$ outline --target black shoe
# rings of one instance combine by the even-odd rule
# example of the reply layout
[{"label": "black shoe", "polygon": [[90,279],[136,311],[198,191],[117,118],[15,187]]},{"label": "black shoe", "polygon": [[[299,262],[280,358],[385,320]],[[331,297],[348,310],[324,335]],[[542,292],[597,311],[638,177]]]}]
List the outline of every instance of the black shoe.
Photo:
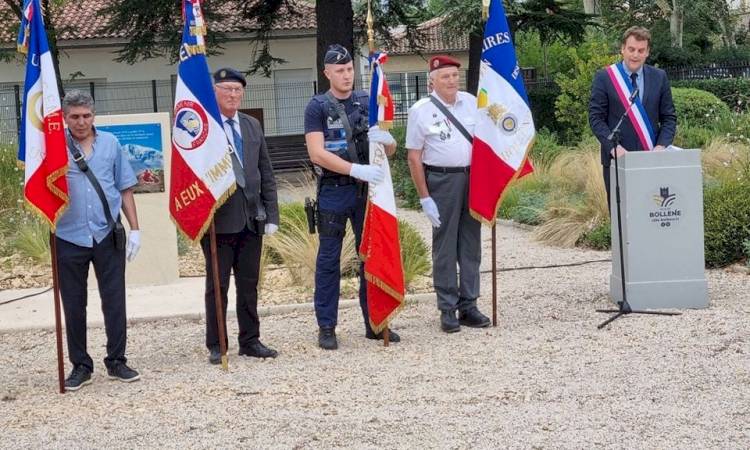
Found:
[{"label": "black shoe", "polygon": [[241,356],[246,356],[260,358],[274,358],[278,355],[277,351],[267,347],[259,341],[256,341],[244,347],[240,347],[239,354]]},{"label": "black shoe", "polygon": [[[378,340],[383,340],[383,332],[375,334],[371,328],[367,327],[365,336],[367,339]],[[401,341],[400,336],[394,331],[389,329],[389,342],[397,343]]]},{"label": "black shoe", "polygon": [[335,331],[335,327],[320,327],[319,331],[319,335],[318,342],[320,348],[328,350],[334,350],[338,348],[338,346]]},{"label": "black shoe", "polygon": [[460,325],[458,320],[456,317],[456,313],[454,309],[449,311],[441,311],[441,315],[440,319],[442,332],[443,331],[447,333],[452,333],[460,331]]},{"label": "black shoe", "polygon": [[482,328],[486,327],[490,325],[490,319],[479,311],[477,307],[473,307],[459,313],[459,323],[464,326],[476,328]]},{"label": "black shoe", "polygon": [[92,383],[91,376],[92,372],[86,366],[80,365],[76,365],[73,369],[68,377],[65,381],[65,391],[75,391],[79,389],[84,386]]},{"label": "black shoe", "polygon": [[138,372],[130,368],[123,362],[119,362],[107,368],[108,378],[112,379],[116,379],[125,382],[131,382],[139,380],[140,376]]},{"label": "black shoe", "polygon": [[209,355],[208,359],[209,363],[213,365],[217,365],[221,363],[221,354],[220,349],[216,348],[211,348],[213,349],[209,349]]}]

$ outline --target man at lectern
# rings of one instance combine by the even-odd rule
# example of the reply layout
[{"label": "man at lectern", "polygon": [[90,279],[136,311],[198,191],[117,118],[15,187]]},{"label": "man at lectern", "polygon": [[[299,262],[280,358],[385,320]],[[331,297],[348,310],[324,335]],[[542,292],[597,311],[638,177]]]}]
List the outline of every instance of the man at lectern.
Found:
[{"label": "man at lectern", "polygon": [[[609,202],[610,195],[609,168],[612,157],[621,157],[627,151],[660,151],[671,145],[676,132],[677,121],[669,82],[664,71],[644,63],[650,53],[651,37],[650,31],[642,27],[634,26],[624,32],[621,43],[622,61],[598,71],[594,77],[589,108],[589,120],[592,131],[601,144],[601,160],[603,167],[603,176]],[[627,108],[631,108],[620,129],[620,143],[615,149],[609,138],[618,121]]]}]

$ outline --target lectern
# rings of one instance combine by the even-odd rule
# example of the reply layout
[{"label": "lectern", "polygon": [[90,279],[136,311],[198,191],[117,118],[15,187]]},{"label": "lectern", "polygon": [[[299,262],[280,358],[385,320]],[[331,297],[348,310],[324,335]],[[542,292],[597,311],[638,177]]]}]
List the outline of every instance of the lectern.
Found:
[{"label": "lectern", "polygon": [[[704,228],[701,162],[699,149],[674,151],[629,152],[618,160],[621,200],[622,230],[627,302],[633,310],[676,308],[704,308],[708,306],[707,284],[704,268]],[[614,302],[622,301],[622,287],[614,180],[615,165],[611,164],[612,194],[611,202],[612,234],[612,273],[610,277],[610,296]]]}]

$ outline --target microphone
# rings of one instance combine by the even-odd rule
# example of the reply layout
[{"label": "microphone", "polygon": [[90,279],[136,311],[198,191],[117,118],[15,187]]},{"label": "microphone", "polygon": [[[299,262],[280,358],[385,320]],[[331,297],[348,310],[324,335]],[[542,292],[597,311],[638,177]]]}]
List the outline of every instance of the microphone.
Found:
[{"label": "microphone", "polygon": [[635,100],[639,94],[639,88],[636,86],[633,91],[629,99],[629,103],[631,104],[634,103]]}]

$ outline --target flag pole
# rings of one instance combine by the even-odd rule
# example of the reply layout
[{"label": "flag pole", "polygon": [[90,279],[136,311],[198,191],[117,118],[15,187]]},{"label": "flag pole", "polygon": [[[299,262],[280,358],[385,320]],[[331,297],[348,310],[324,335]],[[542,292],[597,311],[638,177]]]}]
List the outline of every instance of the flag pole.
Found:
[{"label": "flag pole", "polygon": [[492,321],[493,327],[497,327],[497,261],[496,238],[496,223],[493,223],[492,228],[492,287]]},{"label": "flag pole", "polygon": [[54,303],[55,315],[55,324],[58,371],[59,393],[65,394],[64,371],[64,364],[62,342],[61,312],[60,301],[59,284],[57,258],[56,237],[54,233],[50,232],[49,236],[51,260]]},{"label": "flag pole", "polygon": [[212,272],[214,291],[214,295],[218,332],[220,344],[221,362],[223,370],[228,371],[227,345],[224,327],[224,320],[223,303],[221,293],[216,241],[215,222],[212,218],[210,229],[210,248]]},{"label": "flag pole", "polygon": [[[374,30],[373,28],[374,22],[371,11],[371,0],[368,0],[368,7],[366,20],[370,61],[370,66],[372,69],[372,57],[375,51]],[[390,339],[388,323],[386,320],[385,326],[382,331],[383,335],[383,339],[384,347],[389,347]],[[372,72],[371,75],[372,78]]]}]

